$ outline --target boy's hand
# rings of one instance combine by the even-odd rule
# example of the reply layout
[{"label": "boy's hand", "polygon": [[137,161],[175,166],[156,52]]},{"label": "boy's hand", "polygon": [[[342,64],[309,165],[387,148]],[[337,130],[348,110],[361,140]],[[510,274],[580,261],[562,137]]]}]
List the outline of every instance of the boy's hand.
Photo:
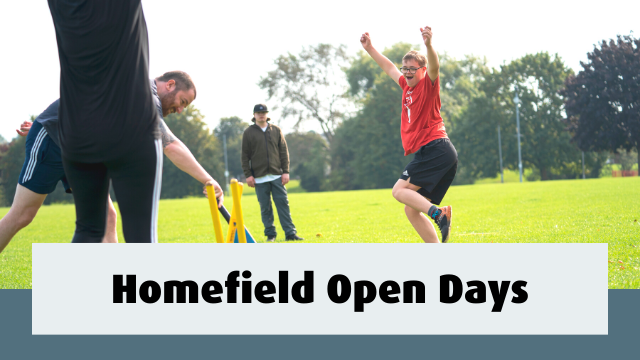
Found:
[{"label": "boy's hand", "polygon": [[420,28],[420,32],[421,31],[424,43],[427,47],[431,46],[432,34],[432,32],[431,27],[427,26],[423,27],[425,28]]},{"label": "boy's hand", "polygon": [[369,33],[365,32],[361,37],[360,41],[363,47],[366,51],[368,51],[372,48],[372,44]]},{"label": "boy's hand", "polygon": [[402,75],[397,66],[393,63],[385,56],[379,52],[373,47],[369,33],[366,32],[361,36],[360,41],[364,49],[373,59],[384,72],[390,77],[399,85],[399,80]]}]

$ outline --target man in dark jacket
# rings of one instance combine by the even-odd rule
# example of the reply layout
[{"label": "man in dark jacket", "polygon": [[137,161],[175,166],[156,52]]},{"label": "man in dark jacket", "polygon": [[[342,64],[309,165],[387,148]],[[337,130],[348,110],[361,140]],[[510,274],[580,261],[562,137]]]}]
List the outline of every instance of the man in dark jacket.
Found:
[{"label": "man in dark jacket", "polygon": [[274,219],[271,201],[271,193],[279,215],[281,225],[285,233],[287,241],[304,239],[297,235],[296,229],[292,221],[289,206],[285,185],[289,182],[289,155],[284,135],[280,128],[269,123],[267,105],[259,104],[254,106],[254,124],[244,130],[242,148],[242,165],[247,185],[254,187],[260,204],[262,220],[265,227],[264,233],[269,243],[276,240],[276,230],[273,224]]}]

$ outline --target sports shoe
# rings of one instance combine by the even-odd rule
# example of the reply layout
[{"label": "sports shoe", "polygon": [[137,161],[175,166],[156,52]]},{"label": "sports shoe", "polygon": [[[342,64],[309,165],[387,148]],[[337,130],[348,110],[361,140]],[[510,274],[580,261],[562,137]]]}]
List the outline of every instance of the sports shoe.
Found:
[{"label": "sports shoe", "polygon": [[442,235],[442,243],[448,242],[450,238],[450,232],[452,221],[452,206],[446,206],[439,208],[440,214],[436,217],[435,222],[440,230]]},{"label": "sports shoe", "polygon": [[276,236],[269,236],[266,241],[269,242],[274,242],[276,238]]},{"label": "sports shoe", "polygon": [[291,235],[287,236],[286,237],[285,241],[296,241],[303,240],[305,239],[300,237],[296,234]]}]

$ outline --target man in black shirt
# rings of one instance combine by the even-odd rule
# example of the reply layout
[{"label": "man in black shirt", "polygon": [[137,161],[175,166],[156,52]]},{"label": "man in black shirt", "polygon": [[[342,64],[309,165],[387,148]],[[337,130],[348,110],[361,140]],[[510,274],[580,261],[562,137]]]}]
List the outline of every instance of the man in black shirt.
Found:
[{"label": "man in black shirt", "polygon": [[140,0],[117,0],[101,1],[79,0],[48,0],[56,33],[61,71],[60,81],[59,136],[65,173],[73,192],[76,208],[76,229],[72,242],[101,242],[105,229],[109,178],[113,184],[121,211],[124,237],[127,242],[157,242],[157,218],[161,181],[162,159],[162,145],[158,137],[158,117],[148,80],[149,48],[146,24]]}]

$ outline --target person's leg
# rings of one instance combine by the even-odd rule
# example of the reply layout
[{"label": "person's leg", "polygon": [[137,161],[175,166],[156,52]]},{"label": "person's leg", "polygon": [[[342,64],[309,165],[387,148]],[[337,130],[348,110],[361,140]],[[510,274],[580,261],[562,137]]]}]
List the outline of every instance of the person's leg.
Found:
[{"label": "person's leg", "polygon": [[76,212],[76,228],[72,242],[77,243],[100,243],[104,237],[107,217],[107,203],[109,184],[109,180],[106,167],[103,163],[92,164],[88,164],[73,162],[63,157],[63,163],[66,176],[73,193]]},{"label": "person's leg", "polygon": [[27,136],[25,143],[25,157],[11,208],[7,214],[0,220],[0,253],[5,248],[18,231],[27,226],[33,219],[42,205],[46,195],[55,189],[56,181],[56,174],[51,172],[49,168],[43,165],[50,143],[49,135],[40,123],[34,122]]},{"label": "person's leg", "polygon": [[392,190],[392,196],[398,201],[404,204],[409,206],[415,210],[420,212],[427,213],[433,204],[423,196],[418,193],[420,187],[416,185],[410,183],[410,179],[405,180],[399,179],[394,186]]},{"label": "person's leg", "polygon": [[154,140],[150,134],[149,137],[140,143],[140,146],[125,157],[105,163],[112,181],[122,219],[124,240],[128,243],[158,243],[157,228],[158,209],[161,187],[163,153],[160,140]]},{"label": "person's leg", "polygon": [[109,195],[108,202],[107,219],[105,235],[101,243],[118,243],[117,234],[117,213],[114,205]]},{"label": "person's leg", "polygon": [[455,175],[457,160],[456,150],[448,139],[437,139],[422,147],[415,154],[414,160],[407,165],[402,175],[393,188],[392,194],[398,201],[410,207],[414,212],[406,211],[408,217],[425,242],[437,242],[437,236],[432,237],[429,233],[424,231],[424,224],[415,212],[424,213],[434,221],[442,234],[442,242],[447,242],[449,238],[451,221],[451,205],[439,208],[433,204],[440,204]]},{"label": "person's leg", "polygon": [[13,203],[9,211],[0,221],[0,254],[19,230],[29,225],[36,215],[46,197],[46,194],[38,194],[26,188],[21,185],[17,185]]},{"label": "person's leg", "polygon": [[296,235],[297,231],[292,221],[287,193],[285,186],[282,184],[282,179],[278,179],[271,181],[272,186],[273,198],[279,217],[280,223],[284,231],[286,236],[289,237]]},{"label": "person's leg", "polygon": [[275,238],[277,234],[275,226],[273,224],[274,218],[271,200],[271,186],[270,182],[265,182],[267,183],[256,184],[255,188],[257,197],[260,205],[261,212],[261,216],[264,227],[264,235],[268,238]]},{"label": "person's leg", "polygon": [[411,207],[405,204],[405,212],[408,219],[416,231],[425,243],[439,243],[435,228],[432,223],[422,212],[417,211]]},{"label": "person's leg", "polygon": [[424,242],[429,243],[438,243],[439,241],[434,227],[431,223],[422,213],[428,213],[433,205],[431,202],[417,192],[421,188],[409,182],[410,179],[405,180],[399,179],[394,186],[392,193],[394,198],[405,205],[405,212],[409,220]]}]

